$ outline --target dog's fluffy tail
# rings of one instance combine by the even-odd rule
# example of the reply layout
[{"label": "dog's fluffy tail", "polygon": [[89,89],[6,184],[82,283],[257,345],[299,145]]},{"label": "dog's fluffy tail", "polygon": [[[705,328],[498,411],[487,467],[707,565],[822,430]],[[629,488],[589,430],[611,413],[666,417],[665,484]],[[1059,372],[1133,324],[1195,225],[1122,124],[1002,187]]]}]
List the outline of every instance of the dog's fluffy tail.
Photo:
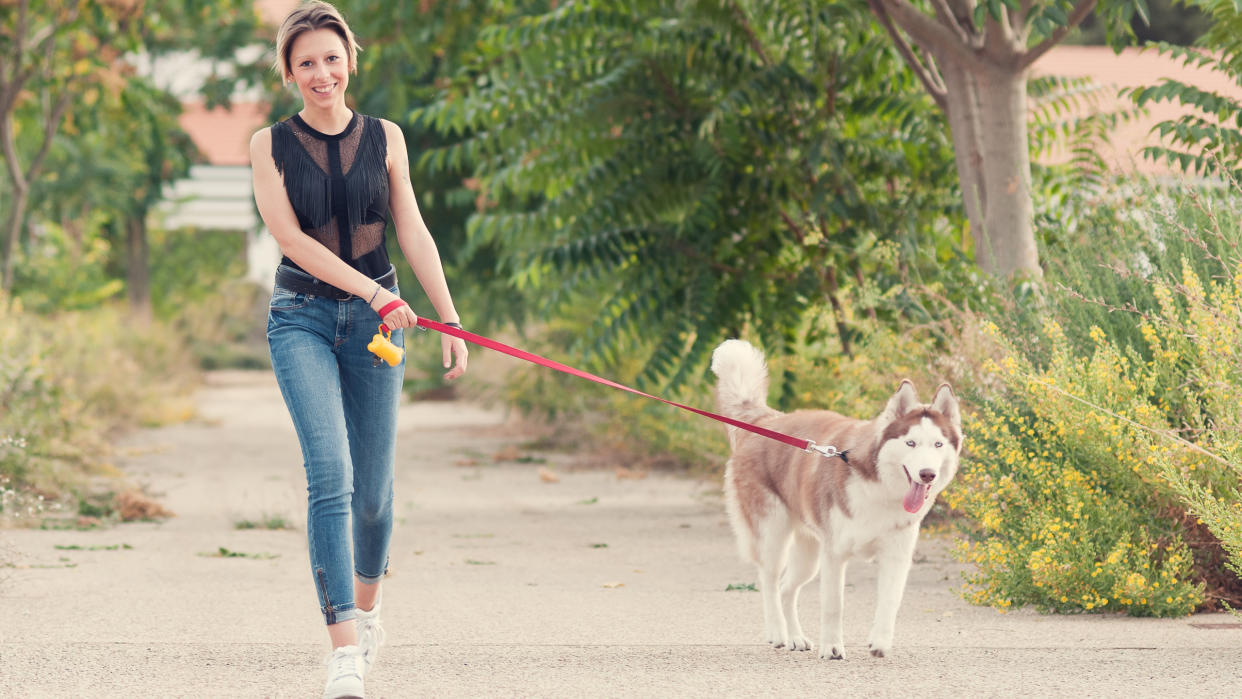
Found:
[{"label": "dog's fluffy tail", "polygon": [[718,376],[717,391],[717,406],[723,415],[749,422],[777,413],[766,402],[769,383],[769,377],[763,353],[745,340],[727,340],[715,349],[712,356],[711,370]]}]

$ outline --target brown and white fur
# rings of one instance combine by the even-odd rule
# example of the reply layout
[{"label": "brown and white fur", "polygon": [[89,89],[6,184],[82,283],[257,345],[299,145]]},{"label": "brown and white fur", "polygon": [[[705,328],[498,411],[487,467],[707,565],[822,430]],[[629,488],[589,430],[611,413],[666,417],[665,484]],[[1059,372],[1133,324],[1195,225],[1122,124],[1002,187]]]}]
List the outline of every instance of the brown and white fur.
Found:
[{"label": "brown and white fur", "polygon": [[819,658],[841,659],[844,651],[842,617],[846,564],[858,557],[878,561],[877,607],[869,638],[870,654],[881,658],[891,652],[895,623],[921,525],[935,498],[956,474],[962,439],[959,404],[949,384],[941,384],[930,404],[920,404],[912,383],[904,380],[880,414],[872,420],[853,419],[830,411],[780,412],[767,406],[768,373],[762,353],[745,341],[728,340],[714,350],[711,369],[718,377],[717,403],[722,414],[847,452],[846,460],[809,453],[733,426],[727,427],[732,451],[725,473],[726,503],[742,556],[758,567],[767,642],[794,650],[811,649],[797,616],[798,591],[820,571],[821,597]]}]

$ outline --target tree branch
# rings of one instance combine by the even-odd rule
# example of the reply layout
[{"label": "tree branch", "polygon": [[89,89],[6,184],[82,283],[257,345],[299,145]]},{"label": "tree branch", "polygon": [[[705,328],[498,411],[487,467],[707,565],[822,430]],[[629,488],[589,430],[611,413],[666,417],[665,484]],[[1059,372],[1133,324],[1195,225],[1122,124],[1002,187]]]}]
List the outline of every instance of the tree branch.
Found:
[{"label": "tree branch", "polygon": [[14,191],[19,192],[25,191],[26,183],[20,165],[17,160],[17,155],[12,126],[8,119],[4,119],[0,126],[0,149],[3,153],[7,169]]},{"label": "tree branch", "polygon": [[40,150],[34,157],[29,165],[26,176],[28,182],[35,180],[38,176],[43,162],[49,151],[55,133],[59,128],[60,123],[70,103],[72,92],[67,89],[59,95],[56,103],[44,124],[44,140]]},{"label": "tree branch", "polygon": [[947,92],[942,79],[937,73],[933,73],[934,65],[925,66],[921,63],[911,47],[893,24],[887,10],[883,5],[882,0],[868,0],[869,5],[879,21],[895,43],[898,50],[942,111],[948,112]]},{"label": "tree branch", "polygon": [[964,45],[971,45],[970,33],[960,24],[946,0],[932,0],[932,4],[941,23],[953,31]]},{"label": "tree branch", "polygon": [[805,246],[805,234],[801,227],[782,209],[779,212],[782,219],[794,234],[797,241],[800,246]]},{"label": "tree branch", "polygon": [[996,63],[1003,66],[1015,66],[1020,59],[1025,46],[1017,41],[1014,31],[1009,21],[1009,14],[1002,7],[999,18],[993,17],[990,12],[986,14],[983,47],[984,52]]},{"label": "tree branch", "polygon": [[1018,64],[1018,69],[1026,69],[1061,41],[1070,31],[1084,20],[1095,8],[1098,0],[1079,0],[1069,15],[1067,24],[1058,28],[1048,37],[1038,45],[1024,54]]},{"label": "tree branch", "polygon": [[1029,29],[1026,20],[1030,13],[1033,0],[1020,0],[1018,8],[1007,8],[1006,10],[1016,35],[1016,39],[1020,46],[1025,46],[1029,36]]},{"label": "tree branch", "polygon": [[923,49],[947,59],[956,61],[973,70],[981,70],[986,67],[975,53],[972,43],[964,43],[949,29],[928,16],[905,0],[874,0],[883,6],[894,23],[902,29]]},{"label": "tree branch", "polygon": [[751,47],[756,53],[760,59],[763,65],[768,66],[770,62],[765,50],[752,28],[748,19],[743,9],[736,2],[730,3],[736,21],[738,21],[746,35]]}]

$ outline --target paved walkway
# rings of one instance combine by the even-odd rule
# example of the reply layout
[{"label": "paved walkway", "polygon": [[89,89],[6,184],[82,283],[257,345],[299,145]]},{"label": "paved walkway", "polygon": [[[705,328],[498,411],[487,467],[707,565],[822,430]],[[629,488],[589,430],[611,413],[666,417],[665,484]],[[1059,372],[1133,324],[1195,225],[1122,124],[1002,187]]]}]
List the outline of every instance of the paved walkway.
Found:
[{"label": "paved walkway", "polygon": [[[535,454],[548,463],[495,462],[492,455],[523,442],[498,413],[456,403],[428,403],[403,407],[397,484],[397,518],[384,611],[389,641],[368,683],[368,697],[530,697],[975,696],[1236,696],[1242,686],[1242,623],[1221,614],[1172,621],[994,611],[965,605],[954,593],[962,568],[946,555],[946,541],[924,538],[901,611],[893,655],[878,661],[864,647],[874,600],[874,567],[863,563],[850,570],[845,661],[819,661],[814,654],[773,650],[762,643],[759,593],[725,588],[755,581],[754,572],[737,559],[716,484],[655,474],[643,480],[618,479],[613,470],[572,470],[567,456]],[[126,440],[122,466],[179,516],[160,523],[135,523],[98,531],[0,531],[17,568],[0,571],[0,697],[319,697],[326,643],[308,570],[303,530],[305,490],[296,440],[273,381],[263,373],[214,373],[198,398],[198,420],[138,433]],[[235,522],[283,516],[295,530],[237,530]],[[804,595],[803,622],[815,640],[816,593]],[[559,473],[559,483],[541,481],[540,466]],[[251,557],[208,557],[222,548]]]}]

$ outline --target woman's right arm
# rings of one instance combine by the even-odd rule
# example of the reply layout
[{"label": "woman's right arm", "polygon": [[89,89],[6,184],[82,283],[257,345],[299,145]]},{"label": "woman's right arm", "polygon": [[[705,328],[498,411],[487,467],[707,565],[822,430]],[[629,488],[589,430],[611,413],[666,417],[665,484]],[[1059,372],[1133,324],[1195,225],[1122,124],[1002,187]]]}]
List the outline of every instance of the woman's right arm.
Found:
[{"label": "woman's right arm", "polygon": [[351,267],[322,244],[312,238],[301,230],[285,190],[283,180],[275,165],[271,152],[272,140],[270,128],[264,128],[254,134],[250,142],[250,157],[252,166],[254,194],[261,218],[281,248],[282,252],[308,273],[331,285],[365,299],[371,299],[378,285],[365,275]]}]

